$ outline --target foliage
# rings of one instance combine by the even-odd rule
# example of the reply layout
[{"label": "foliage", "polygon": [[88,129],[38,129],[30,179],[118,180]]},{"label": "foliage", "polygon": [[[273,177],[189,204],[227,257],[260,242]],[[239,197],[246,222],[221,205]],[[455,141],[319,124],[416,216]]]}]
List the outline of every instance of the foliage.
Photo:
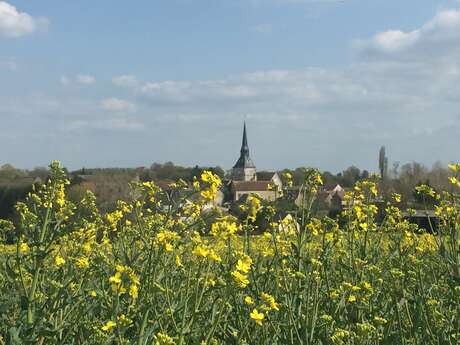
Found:
[{"label": "foliage", "polygon": [[[18,240],[14,246],[2,246],[0,277],[0,344],[343,344],[458,344],[460,337],[460,194],[442,193],[436,211],[441,221],[439,234],[421,233],[401,217],[397,196],[387,204],[386,217],[381,225],[376,224],[377,207],[372,203],[378,192],[375,180],[361,180],[345,197],[348,207],[342,212],[347,221],[342,228],[333,220],[313,218],[312,209],[322,179],[317,170],[307,169],[296,203],[299,212],[279,220],[269,208],[274,207],[251,195],[241,211],[246,215],[240,221],[222,214],[209,225],[209,205],[221,184],[218,176],[206,171],[193,184],[193,191],[181,182],[169,186],[183,196],[180,202],[168,203],[168,195],[152,182],[132,182],[129,200],[119,201],[113,211],[101,216],[96,207],[96,198],[90,191],[76,204],[66,197],[67,177],[58,162],[50,165],[50,179],[16,207],[20,220],[17,228]],[[458,190],[460,165],[450,166],[455,174],[452,184]],[[255,221],[260,212],[270,219],[258,230]],[[417,192],[438,195],[428,186],[420,186]],[[208,225],[210,235],[203,235]],[[263,229],[263,235],[253,235]]]},{"label": "foliage", "polygon": [[12,243],[15,239],[15,227],[13,223],[11,221],[0,219],[0,243],[4,244],[8,243]]}]

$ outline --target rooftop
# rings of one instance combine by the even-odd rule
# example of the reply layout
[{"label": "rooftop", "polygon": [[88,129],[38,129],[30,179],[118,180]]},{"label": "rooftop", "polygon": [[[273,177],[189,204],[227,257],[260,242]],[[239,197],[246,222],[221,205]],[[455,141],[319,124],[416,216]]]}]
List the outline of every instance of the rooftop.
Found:
[{"label": "rooftop", "polygon": [[272,183],[269,181],[233,181],[232,184],[232,188],[236,191],[244,191],[248,192],[253,191],[266,191],[270,190],[268,186]]}]

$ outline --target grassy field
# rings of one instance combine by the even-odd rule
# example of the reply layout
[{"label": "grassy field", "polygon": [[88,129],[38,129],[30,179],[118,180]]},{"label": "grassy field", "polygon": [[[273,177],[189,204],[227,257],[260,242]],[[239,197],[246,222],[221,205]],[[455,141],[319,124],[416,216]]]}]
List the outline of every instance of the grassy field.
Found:
[{"label": "grassy field", "polygon": [[[397,206],[398,195],[387,206],[387,216],[382,224],[375,224],[376,208],[370,201],[378,194],[375,182],[363,181],[347,197],[353,206],[344,213],[347,223],[341,228],[334,220],[313,218],[309,211],[320,182],[319,174],[312,170],[305,182],[305,190],[297,216],[283,219],[270,219],[265,233],[255,237],[257,216],[274,214],[271,206],[252,196],[243,208],[244,218],[241,222],[229,216],[215,216],[211,222],[204,206],[213,199],[221,181],[211,173],[205,173],[194,185],[194,197],[186,196],[194,202],[171,203],[160,189],[152,183],[132,183],[132,201],[119,203],[115,211],[102,216],[96,209],[94,196],[89,192],[78,205],[71,204],[65,197],[66,177],[58,163],[52,163],[52,179],[16,207],[20,215],[19,240],[14,246],[1,246],[0,293],[0,344],[419,344],[460,344],[460,251],[459,247],[460,207],[456,193],[439,196],[440,233],[436,235],[419,233],[415,227],[404,221]],[[418,192],[430,194],[435,192],[424,186]],[[174,188],[184,188],[179,182]]]}]

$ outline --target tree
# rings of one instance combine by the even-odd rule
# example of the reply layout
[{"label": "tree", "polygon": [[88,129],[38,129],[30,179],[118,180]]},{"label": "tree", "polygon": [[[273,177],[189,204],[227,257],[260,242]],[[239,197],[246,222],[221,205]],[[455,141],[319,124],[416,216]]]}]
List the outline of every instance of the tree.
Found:
[{"label": "tree", "polygon": [[363,170],[361,173],[360,179],[368,179],[370,175],[369,171],[367,170]]},{"label": "tree", "polygon": [[385,146],[383,146],[380,148],[379,155],[379,167],[380,173],[382,180],[385,180],[387,178],[388,172],[388,158],[386,157]]},{"label": "tree", "polygon": [[351,166],[344,170],[341,175],[342,177],[341,185],[344,187],[352,187],[354,186],[356,182],[360,180],[361,173],[360,169],[355,166]]}]

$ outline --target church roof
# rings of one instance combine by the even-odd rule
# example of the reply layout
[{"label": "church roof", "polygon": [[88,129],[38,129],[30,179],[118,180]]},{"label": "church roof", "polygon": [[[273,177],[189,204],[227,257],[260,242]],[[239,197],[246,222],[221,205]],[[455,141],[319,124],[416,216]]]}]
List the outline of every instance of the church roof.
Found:
[{"label": "church roof", "polygon": [[242,144],[240,152],[240,156],[233,168],[255,168],[255,166],[250,157],[249,152],[249,148],[247,138],[246,124],[244,123],[243,135]]}]

